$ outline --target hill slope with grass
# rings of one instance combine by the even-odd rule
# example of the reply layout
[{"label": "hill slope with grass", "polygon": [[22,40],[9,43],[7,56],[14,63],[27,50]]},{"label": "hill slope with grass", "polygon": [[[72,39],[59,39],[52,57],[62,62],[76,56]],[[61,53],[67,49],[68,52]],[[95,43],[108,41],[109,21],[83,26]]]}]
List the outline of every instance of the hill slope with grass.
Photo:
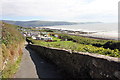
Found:
[{"label": "hill slope with grass", "polygon": [[67,25],[78,24],[74,22],[70,22],[58,21],[14,21],[6,20],[2,20],[2,21],[7,23],[21,26],[26,27],[36,27],[49,26],[62,25]]},{"label": "hill slope with grass", "polygon": [[0,54],[1,60],[1,65],[0,63],[1,67],[1,68],[0,70],[2,74],[2,78],[12,78],[12,76],[16,71],[20,62],[20,61],[22,54],[22,48],[24,44],[24,38],[21,33],[16,29],[19,28],[18,26],[9,24],[2,22],[0,22],[2,30],[1,32],[2,36],[1,40],[2,42],[2,53]]}]

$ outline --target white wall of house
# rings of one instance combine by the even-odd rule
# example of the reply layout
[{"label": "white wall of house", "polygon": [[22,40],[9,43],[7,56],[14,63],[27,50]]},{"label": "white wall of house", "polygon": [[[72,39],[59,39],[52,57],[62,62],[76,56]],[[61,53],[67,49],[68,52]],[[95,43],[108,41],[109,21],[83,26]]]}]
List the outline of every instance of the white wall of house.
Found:
[{"label": "white wall of house", "polygon": [[32,36],[32,39],[36,39],[36,37],[34,36]]}]

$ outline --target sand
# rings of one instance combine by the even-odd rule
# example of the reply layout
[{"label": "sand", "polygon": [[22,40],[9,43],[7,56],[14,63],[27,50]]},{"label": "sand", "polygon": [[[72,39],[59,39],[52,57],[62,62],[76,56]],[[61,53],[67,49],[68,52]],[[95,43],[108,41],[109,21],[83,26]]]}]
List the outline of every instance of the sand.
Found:
[{"label": "sand", "polygon": [[118,36],[118,32],[112,31],[108,31],[110,32],[98,32],[91,34],[80,34],[80,35],[93,37],[102,38],[109,39],[118,40],[119,39],[120,41],[120,36]]}]

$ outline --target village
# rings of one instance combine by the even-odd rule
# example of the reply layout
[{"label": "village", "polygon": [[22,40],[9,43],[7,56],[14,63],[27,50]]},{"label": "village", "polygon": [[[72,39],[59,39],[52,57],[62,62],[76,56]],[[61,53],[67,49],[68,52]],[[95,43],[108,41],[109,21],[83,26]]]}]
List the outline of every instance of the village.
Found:
[{"label": "village", "polygon": [[[85,31],[87,32],[79,31],[66,30],[58,29],[52,29],[44,27],[31,27],[29,28],[21,28],[20,30],[24,37],[31,37],[33,39],[37,40],[41,40],[49,42],[51,42],[56,41],[53,39],[54,37],[60,39],[62,38],[56,34],[58,33],[61,33],[73,35],[83,35],[95,33],[96,32],[91,32]],[[66,40],[67,42],[67,39]]]},{"label": "village", "polygon": [[[35,30],[21,29],[21,32],[24,37],[30,37],[35,40],[42,40],[48,42],[52,42],[56,40],[52,39],[54,38],[52,37],[59,38],[61,37],[56,34],[48,32]],[[42,28],[42,30],[43,30],[43,29]]]}]

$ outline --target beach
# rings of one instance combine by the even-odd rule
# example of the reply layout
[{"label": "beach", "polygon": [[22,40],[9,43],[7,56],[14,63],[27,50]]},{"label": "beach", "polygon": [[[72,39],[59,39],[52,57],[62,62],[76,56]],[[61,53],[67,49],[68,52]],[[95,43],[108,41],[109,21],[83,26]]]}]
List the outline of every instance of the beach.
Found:
[{"label": "beach", "polygon": [[116,40],[120,39],[120,37],[119,37],[117,32],[114,32],[110,31],[112,32],[108,31],[110,32],[98,32],[90,34],[79,34],[83,36],[87,36],[97,38],[107,39]]},{"label": "beach", "polygon": [[85,37],[97,38],[114,40],[120,40],[120,38],[119,34],[120,34],[118,30],[118,24],[116,23],[101,23],[97,24],[86,24],[72,25],[68,25],[54,26],[50,26],[46,28],[53,29],[64,31],[68,31],[81,32],[85,32],[88,34],[81,34],[67,33],[73,35],[87,36]]}]

